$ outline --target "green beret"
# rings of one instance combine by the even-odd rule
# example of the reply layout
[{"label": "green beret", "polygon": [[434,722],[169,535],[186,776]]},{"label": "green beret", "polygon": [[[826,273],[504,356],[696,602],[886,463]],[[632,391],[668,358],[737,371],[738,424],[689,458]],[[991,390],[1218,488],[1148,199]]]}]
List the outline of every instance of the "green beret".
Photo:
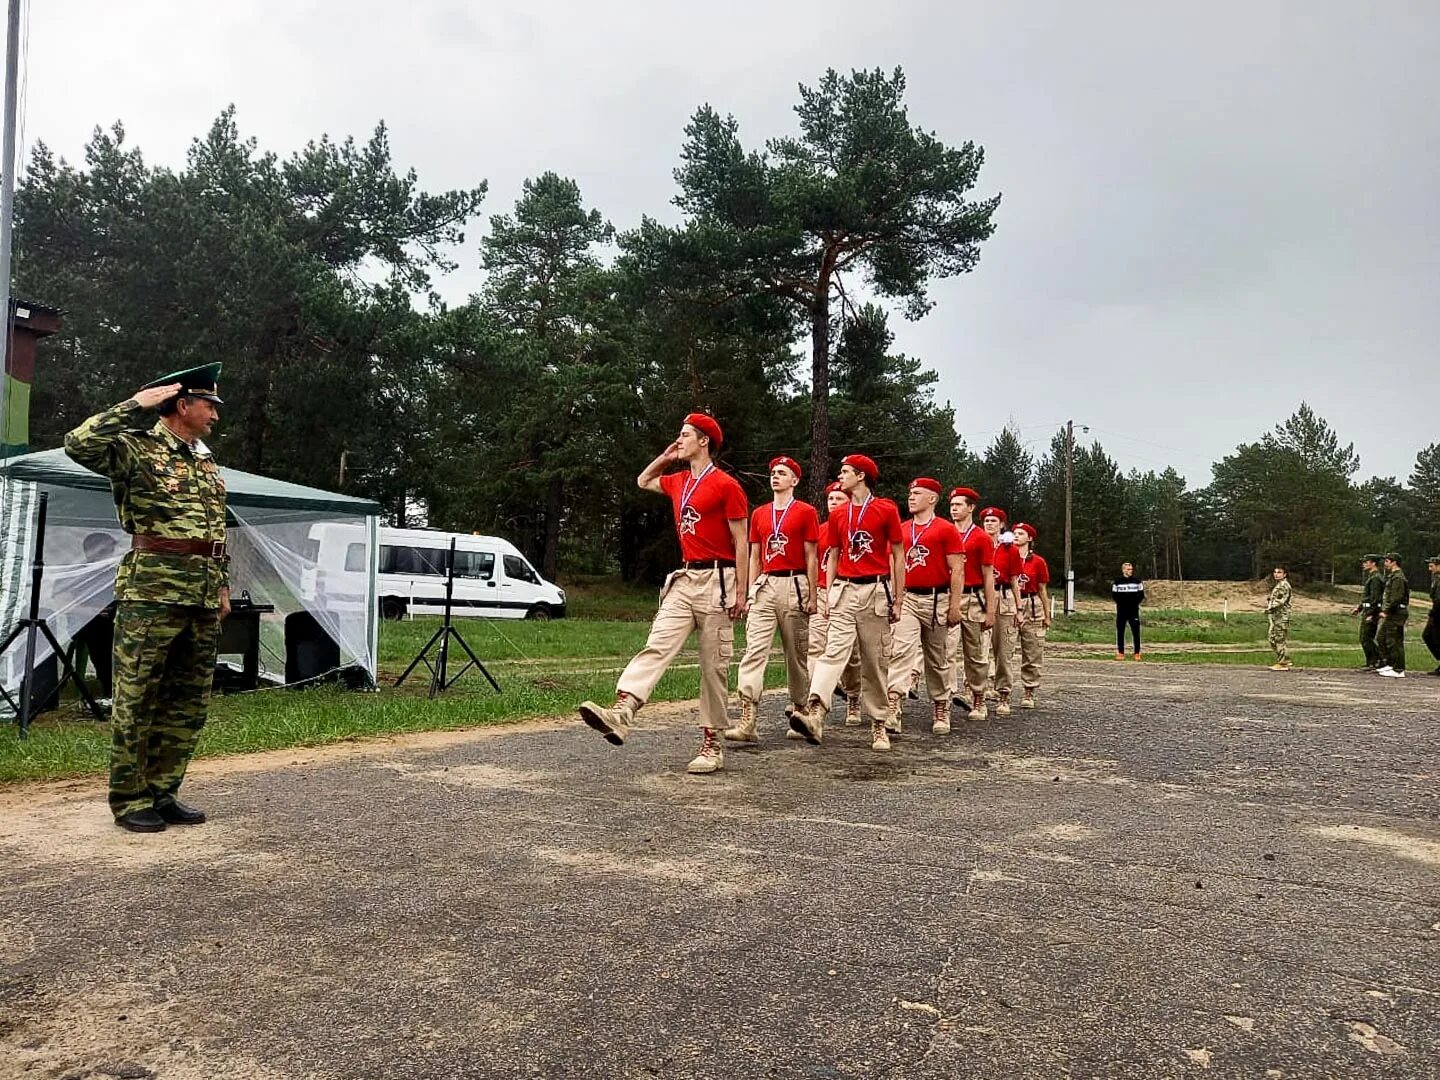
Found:
[{"label": "green beret", "polygon": [[143,390],[178,383],[182,384],[181,395],[205,399],[218,404],[224,403],[218,394],[218,378],[223,366],[219,361],[185,369],[162,376],[144,385]]},{"label": "green beret", "polygon": [[1402,563],[1401,555],[1396,552],[1387,552],[1385,556],[1386,559],[1397,563]]},{"label": "green beret", "polygon": [[1377,553],[1362,555],[1362,562],[1365,561],[1378,563],[1382,560],[1383,556]]}]

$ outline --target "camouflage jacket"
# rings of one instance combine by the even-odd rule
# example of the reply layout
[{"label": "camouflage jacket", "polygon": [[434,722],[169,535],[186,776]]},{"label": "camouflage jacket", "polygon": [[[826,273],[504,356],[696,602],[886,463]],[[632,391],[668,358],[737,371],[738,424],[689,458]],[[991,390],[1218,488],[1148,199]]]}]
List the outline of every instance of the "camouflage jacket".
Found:
[{"label": "camouflage jacket", "polygon": [[1409,586],[1402,568],[1398,567],[1387,575],[1382,602],[1382,610],[1390,620],[1405,620],[1408,616]]},{"label": "camouflage jacket", "polygon": [[1385,582],[1385,577],[1378,569],[1368,574],[1363,585],[1363,592],[1360,607],[1362,613],[1372,616],[1378,613],[1382,604]]},{"label": "camouflage jacket", "polygon": [[[191,448],[158,419],[147,431],[142,426],[145,411],[129,399],[90,418],[65,436],[65,451],[71,459],[109,479],[119,521],[126,532],[176,539],[223,541],[226,536],[226,491],[220,472],[202,441]],[[116,579],[116,598],[218,608],[220,590],[229,586],[228,560],[197,554],[174,555],[132,550],[123,555]]]},{"label": "camouflage jacket", "polygon": [[1279,617],[1288,617],[1291,609],[1292,588],[1287,578],[1276,582],[1270,594],[1267,609],[1268,614]]},{"label": "camouflage jacket", "polygon": [[1440,623],[1440,575],[1432,575],[1430,590],[1430,597],[1432,604],[1430,618]]}]

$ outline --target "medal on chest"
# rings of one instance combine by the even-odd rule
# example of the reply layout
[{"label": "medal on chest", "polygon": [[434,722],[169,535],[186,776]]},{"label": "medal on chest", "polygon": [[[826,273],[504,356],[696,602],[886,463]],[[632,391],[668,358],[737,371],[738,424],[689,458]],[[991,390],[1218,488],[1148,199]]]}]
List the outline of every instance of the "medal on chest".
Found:
[{"label": "medal on chest", "polygon": [[678,522],[679,530],[682,535],[694,535],[703,515],[690,504],[700,485],[714,467],[713,461],[698,476],[686,480],[682,489]]}]

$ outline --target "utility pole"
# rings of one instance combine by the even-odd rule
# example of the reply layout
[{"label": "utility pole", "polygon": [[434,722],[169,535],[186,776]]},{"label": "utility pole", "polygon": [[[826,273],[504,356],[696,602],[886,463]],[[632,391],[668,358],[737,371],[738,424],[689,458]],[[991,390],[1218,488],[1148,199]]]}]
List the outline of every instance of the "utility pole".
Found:
[{"label": "utility pole", "polygon": [[0,173],[0,310],[4,319],[3,354],[0,358],[0,431],[8,431],[10,400],[10,368],[14,329],[12,316],[11,271],[13,220],[13,203],[15,180],[17,92],[21,0],[9,0],[4,104],[3,169]]},{"label": "utility pole", "polygon": [[1072,523],[1074,422],[1071,420],[1066,422],[1065,459],[1065,515],[1064,538],[1065,590],[1065,615],[1069,615],[1075,612],[1075,600],[1074,571],[1072,561]]}]

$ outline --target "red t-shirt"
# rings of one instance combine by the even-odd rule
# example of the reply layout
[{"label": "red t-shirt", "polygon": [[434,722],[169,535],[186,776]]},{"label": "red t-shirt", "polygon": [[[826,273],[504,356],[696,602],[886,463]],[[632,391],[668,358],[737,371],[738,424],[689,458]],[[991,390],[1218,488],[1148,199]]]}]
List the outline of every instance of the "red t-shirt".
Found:
[{"label": "red t-shirt", "polygon": [[827,585],[827,573],[826,569],[828,552],[836,546],[835,535],[835,520],[833,516],[820,524],[817,541],[817,547],[819,568],[818,587],[824,589]]},{"label": "red t-shirt", "polygon": [[813,506],[800,500],[792,500],[784,510],[777,511],[774,502],[755,509],[750,521],[749,542],[760,545],[761,573],[785,570],[805,571],[806,567],[805,542],[817,542],[820,528],[817,514]]},{"label": "red t-shirt", "polygon": [[898,508],[891,500],[871,497],[863,508],[852,503],[840,508],[831,516],[830,521],[840,552],[837,572],[839,577],[859,577],[890,574],[890,557],[891,545],[902,542],[902,531]]},{"label": "red t-shirt", "polygon": [[950,521],[936,517],[924,525],[919,525],[912,519],[902,525],[905,549],[905,584],[907,588],[947,587],[951,579],[948,556],[962,553],[960,533]]},{"label": "red t-shirt", "polygon": [[671,498],[682,555],[684,561],[735,560],[736,555],[728,521],[748,519],[748,503],[743,490],[735,479],[712,465],[697,482],[688,469],[660,477],[661,490]]},{"label": "red t-shirt", "polygon": [[1033,552],[1022,560],[1022,568],[1018,576],[1018,581],[1022,595],[1036,595],[1038,591],[1038,586],[1049,583],[1048,566],[1044,558]]},{"label": "red t-shirt", "polygon": [[967,588],[983,585],[983,567],[993,565],[995,545],[991,537],[983,529],[972,522],[968,528],[960,531],[965,557],[964,584]]},{"label": "red t-shirt", "polygon": [[993,555],[993,563],[997,586],[1008,586],[1011,582],[1022,570],[1021,560],[1017,546],[1012,543],[1002,543],[996,545]]}]

